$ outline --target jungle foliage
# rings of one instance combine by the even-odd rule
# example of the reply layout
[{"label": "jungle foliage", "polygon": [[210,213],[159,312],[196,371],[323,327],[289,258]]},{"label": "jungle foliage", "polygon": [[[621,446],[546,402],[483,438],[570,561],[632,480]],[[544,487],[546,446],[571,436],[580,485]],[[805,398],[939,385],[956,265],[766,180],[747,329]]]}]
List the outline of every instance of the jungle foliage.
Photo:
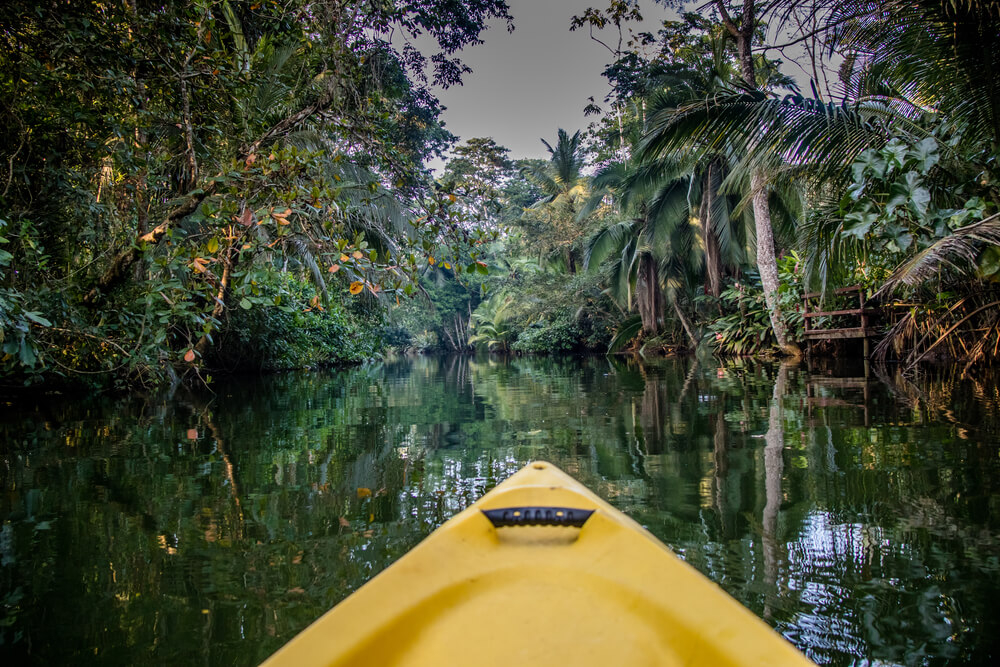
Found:
[{"label": "jungle foliage", "polygon": [[[478,42],[488,19],[511,20],[502,0],[457,3],[429,0],[403,5],[327,0],[90,3],[50,1],[5,3],[0,10],[0,114],[0,164],[0,316],[5,384],[57,379],[151,385],[245,358],[249,367],[282,367],[360,359],[377,353],[384,301],[412,294],[421,269],[433,258],[462,257],[465,272],[478,270],[475,242],[487,236],[429,182],[423,163],[453,140],[437,121],[440,107],[430,87],[456,85],[468,70],[455,55],[465,45]],[[438,49],[427,57],[410,45],[394,46],[393,33],[431,35]],[[358,349],[334,341],[369,337]],[[356,317],[356,300],[364,300],[369,315]]]},{"label": "jungle foliage", "polygon": [[[471,342],[495,351],[551,351],[588,348],[584,332],[565,325],[590,317],[601,319],[611,349],[674,350],[708,345],[718,354],[794,354],[803,332],[802,293],[820,291],[828,310],[838,309],[834,288],[861,285],[869,305],[879,308],[877,358],[896,358],[911,365],[926,359],[959,358],[968,366],[992,359],[1000,342],[1000,303],[995,286],[1000,270],[1000,197],[996,184],[1000,93],[994,84],[1000,16],[993,3],[938,0],[849,2],[837,0],[789,0],[773,3],[715,1],[662,26],[656,34],[633,29],[642,12],[635,2],[615,0],[571,18],[570,30],[586,30],[613,58],[604,72],[612,91],[586,108],[596,118],[585,133],[559,130],[557,143],[545,143],[551,159],[526,165],[521,174],[540,191],[520,216],[508,215],[512,231],[494,251],[505,267],[532,262],[533,274],[506,269],[518,279],[496,282],[473,316],[481,330]],[[798,64],[813,77],[806,95],[776,55],[799,58]],[[567,306],[556,319],[545,314],[568,298]],[[783,50],[789,45],[804,45],[804,55]]]},{"label": "jungle foliage", "polygon": [[[67,3],[9,3],[0,10],[0,104],[7,121],[0,129],[0,363],[6,386],[49,380],[130,386],[200,378],[215,370],[280,369],[361,361],[396,350],[519,353],[606,351],[670,352],[707,346],[719,354],[795,354],[802,339],[801,294],[818,290],[832,308],[834,289],[858,284],[881,311],[879,356],[909,363],[950,356],[971,365],[992,359],[1000,342],[1000,193],[997,170],[1000,119],[1000,15],[993,3],[974,1],[716,0],[649,33],[634,29],[646,8],[621,0],[567,18],[567,29],[585,31],[609,53],[609,95],[588,105],[592,125],[580,130],[557,128],[543,142],[548,159],[520,159],[486,136],[457,141],[441,126],[434,88],[457,85],[468,70],[457,57],[463,46],[478,43],[490,20],[513,27],[503,0],[425,0],[401,5],[338,0]],[[431,36],[437,49],[425,55],[398,34]],[[788,76],[790,57],[812,76],[807,89]],[[433,157],[449,158],[436,175],[424,166]]]}]

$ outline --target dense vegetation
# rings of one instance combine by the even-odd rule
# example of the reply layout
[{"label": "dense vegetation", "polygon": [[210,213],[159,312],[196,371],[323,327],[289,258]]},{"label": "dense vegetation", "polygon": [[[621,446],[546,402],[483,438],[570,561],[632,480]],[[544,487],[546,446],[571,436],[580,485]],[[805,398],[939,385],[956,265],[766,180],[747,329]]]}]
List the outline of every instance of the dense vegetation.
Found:
[{"label": "dense vegetation", "polygon": [[[633,32],[628,26],[640,17],[637,4],[616,0],[572,18],[571,29],[585,29],[614,56],[604,74],[613,87],[586,133],[559,132],[548,163],[521,163],[505,183],[521,191],[527,182],[540,190],[532,205],[508,216],[514,226],[496,251],[490,295],[472,314],[476,342],[497,349],[537,351],[631,346],[646,351],[710,346],[717,354],[799,353],[803,330],[802,293],[819,292],[826,312],[855,308],[836,289],[859,284],[870,305],[880,307],[878,357],[914,363],[948,356],[969,365],[991,360],[1000,341],[1000,300],[995,286],[1000,268],[1000,224],[996,161],[1000,132],[1000,95],[991,73],[997,71],[1000,12],[993,3],[952,0],[841,2],[833,0],[729,3],[718,0],[676,21],[665,21],[657,34]],[[790,53],[813,78],[804,95],[776,56]],[[857,317],[813,318],[813,328],[858,326]]]},{"label": "dense vegetation", "polygon": [[[632,30],[641,8],[624,0],[567,19],[567,28],[586,30],[610,52],[608,98],[587,108],[596,120],[583,132],[555,131],[547,160],[518,160],[489,138],[472,138],[454,148],[444,173],[432,175],[424,163],[455,144],[440,124],[432,86],[458,85],[467,70],[454,54],[479,40],[488,20],[512,21],[502,0],[360,3],[341,0],[65,3],[7,3],[0,11],[0,105],[0,318],[5,385],[56,380],[148,385],[206,374],[209,369],[288,368],[365,360],[393,347],[533,353],[618,349],[675,350],[708,346],[721,354],[798,353],[802,330],[801,293],[816,290],[837,310],[835,288],[858,284],[885,313],[877,355],[910,363],[948,355],[970,364],[991,360],[1000,342],[1000,191],[996,188],[1000,129],[1000,9],[979,0],[804,0],[712,2],[651,34]],[[789,46],[813,80],[806,95],[785,72]],[[398,34],[431,36],[437,51],[427,58]],[[832,317],[816,326],[846,326]]]}]

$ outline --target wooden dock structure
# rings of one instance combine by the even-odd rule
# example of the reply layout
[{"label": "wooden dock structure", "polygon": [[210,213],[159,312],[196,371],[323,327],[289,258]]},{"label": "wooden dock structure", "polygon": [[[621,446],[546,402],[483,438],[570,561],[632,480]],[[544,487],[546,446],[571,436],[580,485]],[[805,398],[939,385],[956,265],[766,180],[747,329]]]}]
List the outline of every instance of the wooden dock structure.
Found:
[{"label": "wooden dock structure", "polygon": [[[855,294],[858,301],[858,307],[854,308],[828,311],[811,310],[810,300],[824,296],[822,292],[805,293],[802,297],[803,301],[804,335],[807,346],[807,352],[811,352],[811,347],[814,340],[846,339],[859,338],[863,339],[864,359],[868,360],[870,356],[870,339],[876,336],[876,331],[871,327],[873,317],[879,313],[878,309],[867,307],[864,290],[858,285],[833,290],[833,294],[840,296]],[[834,328],[817,328],[813,322],[816,318],[837,316],[858,317],[859,326],[854,326]]]}]

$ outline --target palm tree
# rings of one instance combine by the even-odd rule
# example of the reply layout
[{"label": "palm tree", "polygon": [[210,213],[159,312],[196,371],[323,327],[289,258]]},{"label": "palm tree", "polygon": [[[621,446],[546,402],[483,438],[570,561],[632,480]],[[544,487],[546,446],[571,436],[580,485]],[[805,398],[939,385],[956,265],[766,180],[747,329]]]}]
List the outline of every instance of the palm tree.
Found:
[{"label": "palm tree", "polygon": [[[788,354],[798,355],[798,348],[787,336],[778,301],[778,280],[773,227],[772,227],[766,178],[762,170],[754,168],[749,171],[750,198],[754,215],[757,265],[764,289],[773,331],[779,347]],[[714,5],[721,15],[726,32],[735,42],[743,89],[749,91],[756,91],[761,83],[758,79],[758,65],[751,52],[752,40],[756,30],[755,7],[753,0],[747,0],[743,3],[742,14],[738,19],[731,16],[722,0],[715,0]],[[674,112],[672,110],[650,115],[650,128],[645,153],[654,157],[661,154],[665,147],[671,143]],[[717,148],[723,141],[717,134],[715,145],[704,147],[708,150]]]},{"label": "palm tree", "polygon": [[679,303],[680,295],[690,283],[689,277],[698,263],[694,229],[689,223],[693,209],[691,196],[694,175],[678,173],[677,164],[661,160],[652,163],[612,164],[601,170],[594,178],[594,194],[580,215],[587,215],[605,196],[612,195],[624,219],[603,229],[591,239],[587,246],[585,264],[592,270],[611,257],[609,295],[626,312],[631,311],[634,304],[640,316],[643,331],[648,335],[656,335],[665,323],[664,307],[669,301],[692,346],[698,345],[694,329]]},{"label": "palm tree", "polygon": [[541,217],[556,237],[545,245],[561,251],[567,273],[576,274],[576,258],[573,245],[582,235],[582,230],[578,225],[578,215],[588,196],[588,180],[582,173],[585,161],[580,131],[576,132],[571,136],[560,127],[555,147],[541,139],[551,156],[548,162],[532,162],[523,166],[522,173],[525,178],[542,190],[545,196],[529,208]]}]

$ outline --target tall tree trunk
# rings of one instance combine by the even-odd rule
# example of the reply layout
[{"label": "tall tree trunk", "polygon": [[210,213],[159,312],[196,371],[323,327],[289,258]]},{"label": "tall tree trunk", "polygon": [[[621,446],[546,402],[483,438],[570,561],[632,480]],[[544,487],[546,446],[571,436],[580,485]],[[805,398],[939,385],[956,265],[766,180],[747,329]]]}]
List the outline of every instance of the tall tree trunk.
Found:
[{"label": "tall tree trunk", "polygon": [[651,256],[647,252],[640,255],[636,288],[637,304],[644,333],[654,335],[658,332],[663,318],[663,295],[660,288],[656,265]]},{"label": "tall tree trunk", "polygon": [[779,284],[775,250],[764,175],[756,169],[751,176],[751,186],[753,190],[752,201],[755,221],[757,264],[772,327],[778,345],[784,354],[791,356],[800,356],[800,350],[788,337],[779,302]]},{"label": "tall tree trunk", "polygon": [[[795,343],[789,340],[778,301],[778,280],[776,258],[765,177],[761,170],[754,170],[751,175],[752,202],[757,240],[756,246],[758,267],[773,332],[783,354],[799,357],[800,351]],[[736,42],[742,77],[747,87],[756,91],[757,87],[752,50],[752,40],[756,23],[755,0],[743,0],[741,23],[738,27],[727,10],[723,0],[715,0],[715,4],[722,17],[724,25]]]},{"label": "tall tree trunk", "polygon": [[571,246],[566,246],[564,252],[564,259],[566,263],[567,271],[571,275],[575,275],[576,271],[576,265],[574,256],[573,251]]},{"label": "tall tree trunk", "polygon": [[721,292],[721,260],[719,243],[713,228],[712,219],[713,200],[715,193],[713,189],[713,170],[714,164],[710,163],[704,181],[700,214],[702,224],[705,249],[705,259],[706,279],[705,288],[707,293],[718,298]]}]

